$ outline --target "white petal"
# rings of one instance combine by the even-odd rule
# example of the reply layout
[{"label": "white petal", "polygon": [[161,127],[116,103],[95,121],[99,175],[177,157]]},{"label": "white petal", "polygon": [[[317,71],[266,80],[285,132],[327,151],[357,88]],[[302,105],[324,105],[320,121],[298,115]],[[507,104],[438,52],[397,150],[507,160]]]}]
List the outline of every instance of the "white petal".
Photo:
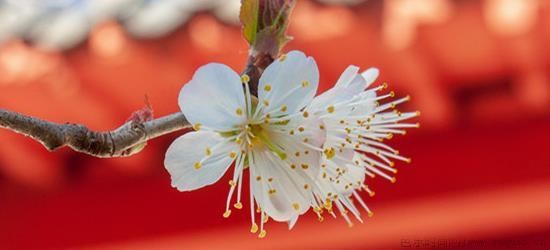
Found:
[{"label": "white petal", "polygon": [[179,105],[183,113],[191,124],[200,124],[205,127],[221,131],[233,130],[235,126],[243,123],[246,118],[245,99],[242,84],[239,75],[227,66],[222,64],[212,63],[201,67],[196,71],[191,81],[186,84],[182,89],[179,96]]},{"label": "white petal", "polygon": [[[355,96],[363,91],[367,87],[367,83],[362,75],[358,74],[359,68],[352,65],[347,67],[345,71],[341,75],[334,87],[326,91],[320,95],[314,98],[311,105],[307,108],[313,112],[325,111],[327,107],[336,105],[343,102],[349,101]],[[347,108],[345,111],[349,111]]]},{"label": "white petal", "polygon": [[[281,146],[287,156],[286,160],[289,164],[293,164],[297,167],[295,171],[302,171],[313,179],[315,179],[318,175],[319,169],[320,149],[325,141],[325,131],[320,128],[321,120],[311,114],[308,118],[303,118],[303,116],[295,117],[286,125],[270,124],[267,130],[281,130],[288,131],[293,130],[292,134],[289,132],[281,134],[274,133],[269,135],[274,144]],[[307,166],[305,168],[301,166]]]},{"label": "white petal", "polygon": [[[276,157],[279,157],[268,151],[262,152],[255,152],[251,168],[251,187],[259,205],[264,212],[276,221],[290,221],[294,216],[305,213],[309,208],[310,205],[304,185],[313,185],[295,173],[291,173],[289,167],[282,164],[285,163]],[[276,190],[273,194],[270,190]],[[260,181],[256,178],[260,176]],[[272,178],[270,182],[268,178]]]},{"label": "white petal", "polygon": [[294,215],[290,220],[288,223],[289,230],[291,230],[295,225],[299,217],[299,215]]},{"label": "white petal", "polygon": [[370,86],[377,78],[379,75],[379,70],[376,68],[373,67],[368,69],[361,74],[365,80],[366,82],[366,87]]},{"label": "white petal", "polygon": [[[171,144],[166,153],[164,163],[165,167],[171,175],[172,182],[172,186],[177,188],[180,191],[191,191],[214,183],[220,179],[234,160],[230,156],[230,152],[238,153],[238,147],[236,143],[228,141],[216,133],[209,131],[200,131],[196,132],[190,132],[178,138]],[[194,168],[199,161],[201,165],[199,169]]]},{"label": "white petal", "polygon": [[335,86],[346,88],[353,92],[357,94],[361,92],[367,87],[367,83],[363,76],[359,74],[358,73],[359,69],[357,66],[351,65],[341,74],[341,75]]},{"label": "white petal", "polygon": [[[319,72],[315,60],[311,57],[306,57],[301,51],[291,51],[286,56],[284,60],[278,59],[268,66],[260,78],[259,83],[259,107],[263,107],[263,114],[267,113],[271,111],[279,111],[283,105],[286,106],[285,110],[282,114],[291,114],[297,112],[310,103],[317,90],[319,78]],[[265,105],[266,101],[270,104],[267,106]]]},{"label": "white petal", "polygon": [[311,104],[308,108],[311,112],[325,112],[328,107],[339,103],[344,101],[348,101],[358,93],[346,88],[340,87],[334,87],[324,92],[320,95],[314,98]]},{"label": "white petal", "polygon": [[[323,157],[321,163],[325,166],[320,173],[319,177],[317,178],[321,187],[323,187],[323,192],[326,193],[331,192],[346,195],[350,195],[354,189],[353,187],[358,187],[358,183],[363,183],[365,176],[365,169],[352,163],[358,158],[355,158],[357,154],[354,150],[349,149],[345,149],[341,152],[338,152],[336,156],[330,159]],[[341,171],[345,170],[344,174],[337,174],[343,172]],[[331,177],[334,181],[329,181]],[[326,173],[327,177],[323,177]],[[339,171],[336,170],[338,167]]]}]

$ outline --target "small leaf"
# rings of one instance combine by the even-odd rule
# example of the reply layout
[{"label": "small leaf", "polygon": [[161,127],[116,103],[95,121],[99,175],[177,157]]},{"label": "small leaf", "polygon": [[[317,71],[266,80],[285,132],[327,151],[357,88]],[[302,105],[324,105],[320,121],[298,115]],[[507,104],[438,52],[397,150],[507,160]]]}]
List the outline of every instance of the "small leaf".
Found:
[{"label": "small leaf", "polygon": [[258,23],[260,0],[242,0],[241,3],[240,16],[240,20],[243,26],[243,35],[250,45],[252,45],[255,43],[256,35],[258,28]]}]

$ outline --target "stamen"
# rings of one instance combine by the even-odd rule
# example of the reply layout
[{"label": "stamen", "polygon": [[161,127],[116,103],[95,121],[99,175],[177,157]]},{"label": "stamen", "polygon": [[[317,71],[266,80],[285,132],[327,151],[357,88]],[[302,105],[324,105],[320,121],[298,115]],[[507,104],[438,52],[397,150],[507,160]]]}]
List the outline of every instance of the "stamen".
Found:
[{"label": "stamen", "polygon": [[226,210],[223,215],[224,218],[228,218],[231,214],[231,210]]},{"label": "stamen", "polygon": [[197,162],[194,164],[194,168],[197,170],[199,170],[202,166],[203,165],[199,162]]},{"label": "stamen", "polygon": [[234,207],[237,209],[242,209],[243,206],[241,202],[238,202],[234,204]]},{"label": "stamen", "polygon": [[250,77],[246,74],[243,74],[241,77],[242,84],[243,83],[248,83],[250,81]]},{"label": "stamen", "polygon": [[197,123],[193,125],[193,129],[196,131],[199,131],[202,125],[201,123]]},{"label": "stamen", "polygon": [[237,108],[236,111],[235,111],[238,116],[241,116],[243,114],[243,110],[241,108]]},{"label": "stamen", "polygon": [[256,233],[258,230],[258,225],[255,223],[253,223],[250,230],[251,233]]}]

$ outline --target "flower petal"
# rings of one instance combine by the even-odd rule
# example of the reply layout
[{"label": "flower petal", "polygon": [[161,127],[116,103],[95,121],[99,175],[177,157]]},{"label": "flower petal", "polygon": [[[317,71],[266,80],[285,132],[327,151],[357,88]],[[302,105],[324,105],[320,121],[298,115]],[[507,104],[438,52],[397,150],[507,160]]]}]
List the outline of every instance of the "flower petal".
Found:
[{"label": "flower petal", "polygon": [[372,67],[361,73],[366,82],[366,84],[365,88],[369,87],[377,78],[379,75],[379,70],[376,68]]},{"label": "flower petal", "polygon": [[238,153],[239,151],[237,144],[229,141],[214,132],[208,131],[199,131],[195,132],[190,132],[178,138],[171,144],[166,153],[164,163],[165,167],[171,176],[172,182],[172,186],[177,188],[180,191],[191,191],[214,183],[220,179],[234,160],[230,155],[231,152]]},{"label": "flower petal", "polygon": [[[367,85],[366,81],[361,74],[358,74],[359,68],[352,65],[347,67],[345,71],[341,75],[334,87],[326,91],[320,95],[314,98],[311,104],[307,109],[313,112],[325,112],[328,107],[336,105],[343,102],[349,101],[355,96],[363,92]],[[348,112],[351,110],[347,108],[340,109],[339,107],[339,112],[343,111]]]},{"label": "flower petal", "polygon": [[[335,86],[341,87],[349,89],[353,93],[357,94],[363,91],[367,86],[367,82],[363,76],[359,74],[358,73],[359,69],[357,66],[351,65],[346,68],[346,69],[341,75]],[[368,69],[365,73],[369,72]]]},{"label": "flower petal", "polygon": [[184,85],[179,96],[179,106],[189,122],[194,125],[199,124],[205,127],[220,131],[226,131],[233,130],[235,126],[244,123],[246,119],[246,112],[245,99],[242,84],[239,75],[226,65],[215,63],[211,63],[199,68],[195,73],[191,81]]},{"label": "flower petal", "polygon": [[292,173],[289,167],[284,165],[284,162],[276,158],[277,156],[269,151],[262,151],[258,152],[254,152],[254,159],[251,166],[251,186],[253,193],[257,200],[258,204],[265,213],[277,221],[289,221],[297,215],[303,214],[309,209],[310,203],[308,199],[308,189],[313,185],[307,179],[300,176],[296,173]]},{"label": "flower petal", "polygon": [[319,72],[315,60],[311,57],[306,57],[305,54],[299,51],[291,51],[284,57],[275,61],[266,68],[259,81],[259,85],[258,89],[259,93],[259,108],[262,108],[264,114],[274,111],[284,114],[291,114],[297,112],[311,102],[317,90],[319,78]]}]

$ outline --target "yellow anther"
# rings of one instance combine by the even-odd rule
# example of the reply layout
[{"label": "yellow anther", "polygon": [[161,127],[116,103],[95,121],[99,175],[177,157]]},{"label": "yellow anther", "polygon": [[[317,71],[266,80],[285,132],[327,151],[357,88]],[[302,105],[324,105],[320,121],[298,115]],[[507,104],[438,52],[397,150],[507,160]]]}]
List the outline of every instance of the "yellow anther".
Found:
[{"label": "yellow anther", "polygon": [[412,159],[410,158],[408,158],[406,159],[405,160],[406,163],[411,163],[412,161]]},{"label": "yellow anther", "polygon": [[310,153],[308,152],[310,151],[306,150],[305,149],[304,154],[308,155]]},{"label": "yellow anther", "polygon": [[308,143],[309,139],[307,137],[303,139],[304,144],[305,143]]},{"label": "yellow anther", "polygon": [[305,129],[302,127],[300,127],[298,128],[299,132],[303,132]]},{"label": "yellow anther", "polygon": [[234,204],[234,207],[237,209],[242,209],[243,206],[241,202],[238,202]]},{"label": "yellow anther", "polygon": [[303,80],[301,84],[302,86],[303,87],[308,87],[310,84],[310,82],[306,80],[304,80],[304,82]]},{"label": "yellow anther", "polygon": [[305,164],[301,164],[301,168],[304,169],[304,170],[309,168],[309,165]]},{"label": "yellow anther", "polygon": [[193,129],[196,131],[199,131],[202,125],[201,123],[197,123],[193,125]]},{"label": "yellow anther", "polygon": [[382,89],[386,89],[388,86],[388,85],[385,81],[382,85]]},{"label": "yellow anther", "polygon": [[394,162],[390,162],[389,165],[391,167],[392,167],[396,164]]},{"label": "yellow anther", "polygon": [[231,214],[231,210],[226,210],[223,215],[224,218],[228,218]]},{"label": "yellow anther", "polygon": [[292,206],[294,210],[298,211],[300,208],[300,204],[298,203],[293,203]]},{"label": "yellow anther", "polygon": [[273,180],[272,176],[271,178],[270,176],[268,179],[268,182],[272,182]]},{"label": "yellow anther", "polygon": [[268,192],[270,195],[275,194],[276,193],[276,189],[269,189]]},{"label": "yellow anther", "polygon": [[319,127],[322,131],[323,130],[325,129],[324,125],[320,124]]},{"label": "yellow anther", "polygon": [[292,164],[290,165],[291,169],[296,169],[296,165],[294,164]]},{"label": "yellow anther", "polygon": [[210,148],[206,148],[205,150],[205,154],[208,156],[209,156],[213,153],[212,152]]},{"label": "yellow anther", "polygon": [[340,120],[340,122],[339,120],[340,124],[344,124],[345,122],[345,120]]},{"label": "yellow anther", "polygon": [[294,135],[294,130],[290,130],[289,133],[290,135]]},{"label": "yellow anther", "polygon": [[415,112],[416,116],[420,116],[421,114],[421,112],[419,111],[417,111]]},{"label": "yellow anther", "polygon": [[268,222],[269,220],[269,216],[265,215],[267,216],[264,216],[263,224],[264,222],[264,224]]},{"label": "yellow anther", "polygon": [[269,101],[267,100],[263,100],[263,104],[266,106],[269,106]]},{"label": "yellow anther", "polygon": [[304,184],[304,188],[306,191],[309,187],[309,185],[308,184]]},{"label": "yellow anther", "polygon": [[303,112],[303,117],[306,118],[309,116],[309,113],[306,111]]},{"label": "yellow anther", "polygon": [[241,77],[241,81],[244,83],[248,83],[250,81],[250,77],[246,74],[243,74]]},{"label": "yellow anther", "polygon": [[259,233],[258,238],[264,238],[266,236],[266,232],[267,231],[263,230]]},{"label": "yellow anther", "polygon": [[256,179],[257,181],[261,181],[262,177],[261,176],[257,176]]},{"label": "yellow anther", "polygon": [[318,218],[319,222],[323,222],[324,221],[324,217],[319,215]]},{"label": "yellow anther", "polygon": [[194,168],[197,170],[201,168],[202,166],[203,165],[199,162],[197,162],[194,164]]},{"label": "yellow anther", "polygon": [[325,179],[327,178],[327,174],[328,173],[324,172],[323,171],[322,178],[326,178]]},{"label": "yellow anther", "polygon": [[327,159],[330,159],[334,157],[336,153],[334,148],[330,147],[331,148],[328,148],[324,150],[324,154],[326,155]]},{"label": "yellow anther", "polygon": [[394,97],[395,96],[395,92],[393,91],[392,90],[389,94],[390,97]]},{"label": "yellow anther", "polygon": [[264,86],[264,90],[267,92],[271,91],[272,88],[271,85],[267,84]]},{"label": "yellow anther", "polygon": [[370,211],[368,213],[368,217],[373,217],[374,213]]},{"label": "yellow anther", "polygon": [[295,156],[298,157],[300,156],[300,152],[296,151],[298,152],[295,152]]},{"label": "yellow anther", "polygon": [[393,138],[393,134],[391,133],[390,133],[385,137],[388,139],[392,139]]},{"label": "yellow anther", "polygon": [[396,181],[397,181],[395,177],[393,177],[390,179],[391,183],[396,183]]},{"label": "yellow anther", "polygon": [[241,108],[237,108],[236,111],[235,111],[238,116],[241,116],[243,114],[243,110]]},{"label": "yellow anther", "polygon": [[236,157],[236,153],[234,152],[230,152],[229,155],[230,158],[235,158]]},{"label": "yellow anther", "polygon": [[279,61],[282,62],[286,60],[287,56],[286,54],[281,54],[279,58]]},{"label": "yellow anther", "polygon": [[348,227],[351,228],[355,225],[351,222],[349,224],[348,222]]},{"label": "yellow anther", "polygon": [[335,110],[334,106],[330,106],[327,108],[327,112],[329,113],[333,113]]},{"label": "yellow anther", "polygon": [[231,180],[229,180],[229,185],[231,186],[235,186],[236,185],[235,181]]},{"label": "yellow anther", "polygon": [[235,141],[237,144],[241,144],[242,143],[242,139],[240,137],[235,140]]},{"label": "yellow anther", "polygon": [[255,223],[253,223],[250,230],[251,233],[256,233],[258,230],[258,225]]},{"label": "yellow anther", "polygon": [[285,105],[284,105],[281,107],[281,111],[284,112],[288,111],[287,110],[287,106]]}]

